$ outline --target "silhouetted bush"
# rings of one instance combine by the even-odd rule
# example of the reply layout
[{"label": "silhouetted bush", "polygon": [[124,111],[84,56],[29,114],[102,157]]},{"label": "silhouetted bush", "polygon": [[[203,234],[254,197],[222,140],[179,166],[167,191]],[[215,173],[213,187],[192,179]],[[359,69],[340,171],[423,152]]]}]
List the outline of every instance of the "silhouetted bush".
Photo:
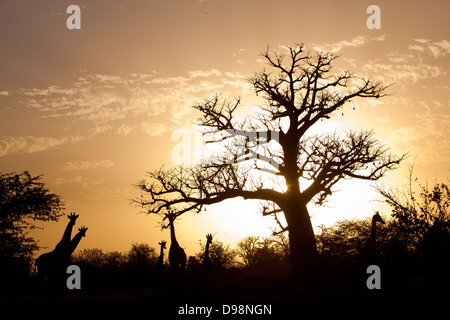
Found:
[{"label": "silhouetted bush", "polygon": [[448,271],[450,267],[450,194],[448,184],[435,182],[432,187],[420,183],[417,178],[413,179],[413,169],[411,168],[409,180],[405,187],[401,190],[394,190],[381,187],[377,187],[378,192],[383,196],[386,202],[392,209],[392,215],[395,220],[395,231],[397,237],[407,242],[407,249],[408,253],[413,254],[417,271],[420,276],[425,276],[430,279],[449,282]]},{"label": "silhouetted bush", "polygon": [[116,290],[146,287],[152,285],[153,277],[153,268],[158,258],[156,254],[155,249],[146,244],[138,244],[134,243],[128,252],[122,253],[116,251],[104,252],[100,249],[85,249],[77,253],[73,256],[72,263],[78,265],[83,272],[82,279],[86,289],[91,290]]},{"label": "silhouetted bush", "polygon": [[0,174],[0,290],[0,294],[13,290],[17,291],[25,281],[27,281],[33,271],[33,267],[32,258],[33,254],[38,248],[37,242],[29,235],[29,231],[36,228],[33,221],[57,221],[61,213],[64,208],[60,196],[49,192],[49,191],[41,181],[42,176],[31,176],[28,171],[19,174],[15,173]]},{"label": "silhouetted bush", "polygon": [[[289,260],[289,248],[287,238],[284,234],[279,234],[275,236],[263,237],[249,236],[238,242],[236,251],[239,258],[239,262],[242,267],[248,271],[252,271],[256,274],[276,274],[281,272],[279,268],[284,269]],[[285,274],[282,275],[284,278]]]},{"label": "silhouetted bush", "polygon": [[127,267],[137,271],[149,268],[153,266],[156,262],[158,258],[155,249],[151,247],[147,244],[138,244],[134,243],[131,248],[127,255],[126,261]]},{"label": "silhouetted bush", "polygon": [[[217,240],[213,240],[210,245],[209,250],[209,256],[211,260],[213,268],[226,269],[234,267],[236,264],[235,257],[236,259],[236,251],[231,249],[229,245],[225,245],[223,242]],[[191,267],[197,264],[201,265],[204,257],[205,249],[206,242],[200,241],[200,250],[195,256],[191,258]]]},{"label": "silhouetted bush", "polygon": [[[392,209],[391,218],[385,217],[386,224],[377,226],[376,249],[380,259],[379,263],[383,273],[383,279],[385,286],[394,291],[403,288],[413,288],[410,290],[419,290],[416,282],[421,282],[421,286],[425,286],[430,293],[434,287],[450,282],[448,272],[450,265],[450,218],[449,209],[450,203],[448,185],[436,182],[431,188],[422,185],[415,181],[416,187],[411,179],[408,186],[402,191],[393,191],[378,187],[378,190]],[[357,268],[366,268],[361,263],[360,256],[370,234],[371,223],[369,218],[364,220],[348,220],[340,221],[329,227],[322,226],[320,231],[316,236],[317,245],[322,269],[331,274],[339,273],[339,275],[362,273]]]}]

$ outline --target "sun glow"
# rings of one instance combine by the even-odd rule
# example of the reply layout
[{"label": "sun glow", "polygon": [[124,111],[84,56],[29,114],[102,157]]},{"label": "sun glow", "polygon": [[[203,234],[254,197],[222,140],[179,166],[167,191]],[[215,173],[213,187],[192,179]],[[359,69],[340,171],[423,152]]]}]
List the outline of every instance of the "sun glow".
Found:
[{"label": "sun glow", "polygon": [[336,184],[335,191],[327,200],[329,200],[322,206],[315,206],[312,204],[308,207],[311,218],[311,221],[317,234],[319,225],[330,226],[338,221],[348,219],[363,219],[369,216],[379,209],[383,216],[383,203],[376,201],[379,197],[373,187],[366,181],[362,181],[353,179],[341,181]]},{"label": "sun glow", "polygon": [[[353,180],[342,180],[334,187],[335,191],[327,200],[323,206],[315,206],[311,201],[308,205],[308,209],[311,219],[312,224],[316,234],[320,231],[319,225],[330,226],[338,221],[348,219],[363,219],[369,216],[378,209],[383,215],[382,203],[375,201],[379,198],[371,184],[366,181]],[[209,207],[205,210],[209,213],[205,215],[206,222],[205,223],[216,229],[219,234],[230,243],[238,241],[247,236],[251,235],[270,236],[274,230],[279,230],[279,226],[276,222],[273,216],[262,216],[261,205],[261,201],[255,200],[245,200],[241,198],[230,199]],[[287,226],[283,213],[279,213],[278,217],[283,226]],[[272,186],[272,181],[268,177],[266,186]]]},{"label": "sun glow", "polygon": [[254,200],[245,200],[241,198],[230,199],[209,207],[207,208],[208,214],[205,216],[206,224],[216,231],[227,243],[234,243],[248,236],[261,236],[265,237],[271,235],[272,231],[276,226],[274,219],[270,217],[263,217],[261,212],[259,209],[258,201]]}]

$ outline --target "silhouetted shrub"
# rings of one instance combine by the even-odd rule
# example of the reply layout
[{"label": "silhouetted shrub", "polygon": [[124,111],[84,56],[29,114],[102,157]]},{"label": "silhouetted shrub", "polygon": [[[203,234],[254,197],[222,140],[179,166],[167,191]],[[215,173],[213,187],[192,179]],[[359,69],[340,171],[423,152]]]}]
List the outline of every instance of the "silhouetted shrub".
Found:
[{"label": "silhouetted shrub", "polygon": [[[419,182],[417,178],[413,180],[413,169],[411,168],[409,180],[406,186],[401,190],[394,190],[381,187],[377,187],[378,192],[383,196],[386,202],[392,209],[392,215],[395,220],[395,229],[397,237],[404,239],[407,243],[407,248],[410,253],[413,253],[422,272],[433,278],[437,276],[442,279],[441,275],[447,275],[450,264],[450,195],[448,185],[443,183],[436,183],[430,188],[427,183],[424,185]],[[446,276],[447,282],[450,277]]]},{"label": "silhouetted shrub", "polygon": [[128,268],[137,270],[146,269],[152,267],[156,262],[158,258],[155,249],[146,244],[138,244],[134,243],[131,248],[127,255],[126,263]]},{"label": "silhouetted shrub", "polygon": [[[263,238],[253,236],[249,236],[238,242],[236,252],[237,250],[237,255],[240,259],[239,263],[245,268],[250,269],[259,269],[260,271],[265,270],[275,269],[282,264],[289,260],[288,259],[289,249],[285,242],[280,241],[280,237],[281,236],[275,236]],[[284,239],[282,235],[281,239]]]},{"label": "silhouetted shrub", "polygon": [[[229,245],[226,245],[222,242],[214,239],[211,243],[209,249],[209,256],[211,260],[213,267],[216,268],[225,269],[233,267],[237,264],[235,260],[237,254],[236,251],[231,249]],[[191,259],[191,264],[195,265],[196,263],[201,264],[203,260],[205,251],[205,242],[200,241],[200,251],[196,254],[195,259]]]}]

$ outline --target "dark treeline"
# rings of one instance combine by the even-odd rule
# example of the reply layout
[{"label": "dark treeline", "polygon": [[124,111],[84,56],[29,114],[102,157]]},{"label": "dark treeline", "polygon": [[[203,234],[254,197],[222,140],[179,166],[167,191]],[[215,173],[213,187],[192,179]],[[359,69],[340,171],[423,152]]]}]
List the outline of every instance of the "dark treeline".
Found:
[{"label": "dark treeline", "polygon": [[[450,266],[450,225],[449,210],[450,202],[448,184],[436,183],[431,187],[418,184],[413,190],[411,181],[405,190],[396,191],[379,188],[380,193],[391,207],[391,213],[383,215],[384,224],[376,223],[376,256],[372,261],[381,268],[381,290],[368,290],[366,284],[368,263],[361,258],[373,229],[370,218],[362,220],[344,220],[328,227],[322,226],[316,236],[319,258],[319,267],[311,282],[311,287],[299,286],[291,281],[289,243],[286,232],[267,237],[251,236],[243,239],[233,248],[217,239],[213,239],[208,246],[210,264],[207,269],[203,263],[207,240],[205,235],[200,239],[197,253],[188,256],[186,268],[183,279],[174,280],[168,261],[168,245],[164,253],[163,268],[157,267],[160,250],[159,244],[132,244],[128,252],[106,251],[96,248],[77,251],[72,256],[72,264],[78,265],[81,270],[82,290],[65,291],[64,295],[105,299],[114,298],[142,298],[241,299],[347,298],[362,298],[375,294],[385,294],[402,298],[434,295],[450,284],[449,270]],[[1,297],[39,297],[42,292],[33,264],[23,263],[19,254],[16,262],[7,277],[9,282],[2,281]]]},{"label": "dark treeline", "polygon": [[[233,248],[218,240],[213,240],[209,248],[209,255],[212,264],[208,269],[202,263],[205,251],[205,241],[199,241],[199,251],[193,255],[188,256],[186,268],[183,281],[187,288],[196,289],[207,287],[219,287],[232,281],[237,281],[243,277],[276,275],[280,268],[284,268],[286,272],[282,278],[288,279],[289,269],[287,238],[283,233],[276,236],[266,237],[250,236],[243,239]],[[100,249],[83,249],[73,255],[72,262],[81,268],[82,274],[83,289],[91,293],[100,293],[107,290],[110,294],[136,291],[135,294],[148,295],[155,294],[154,289],[161,289],[160,293],[164,293],[173,286],[178,286],[173,281],[166,250],[165,254],[163,271],[156,266],[159,256],[159,249],[143,243],[136,243],[131,246],[130,250],[125,252],[111,251],[104,251]]]}]

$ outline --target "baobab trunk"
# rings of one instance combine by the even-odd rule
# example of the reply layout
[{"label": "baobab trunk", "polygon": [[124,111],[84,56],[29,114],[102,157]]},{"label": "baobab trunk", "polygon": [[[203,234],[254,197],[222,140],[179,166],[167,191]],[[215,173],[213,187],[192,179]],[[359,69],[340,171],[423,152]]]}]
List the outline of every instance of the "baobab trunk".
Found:
[{"label": "baobab trunk", "polygon": [[310,279],[316,270],[318,253],[317,252],[315,237],[308,211],[306,206],[307,205],[301,202],[293,200],[288,205],[284,211],[288,225],[290,250],[292,265],[293,277],[295,280],[304,281]]}]

